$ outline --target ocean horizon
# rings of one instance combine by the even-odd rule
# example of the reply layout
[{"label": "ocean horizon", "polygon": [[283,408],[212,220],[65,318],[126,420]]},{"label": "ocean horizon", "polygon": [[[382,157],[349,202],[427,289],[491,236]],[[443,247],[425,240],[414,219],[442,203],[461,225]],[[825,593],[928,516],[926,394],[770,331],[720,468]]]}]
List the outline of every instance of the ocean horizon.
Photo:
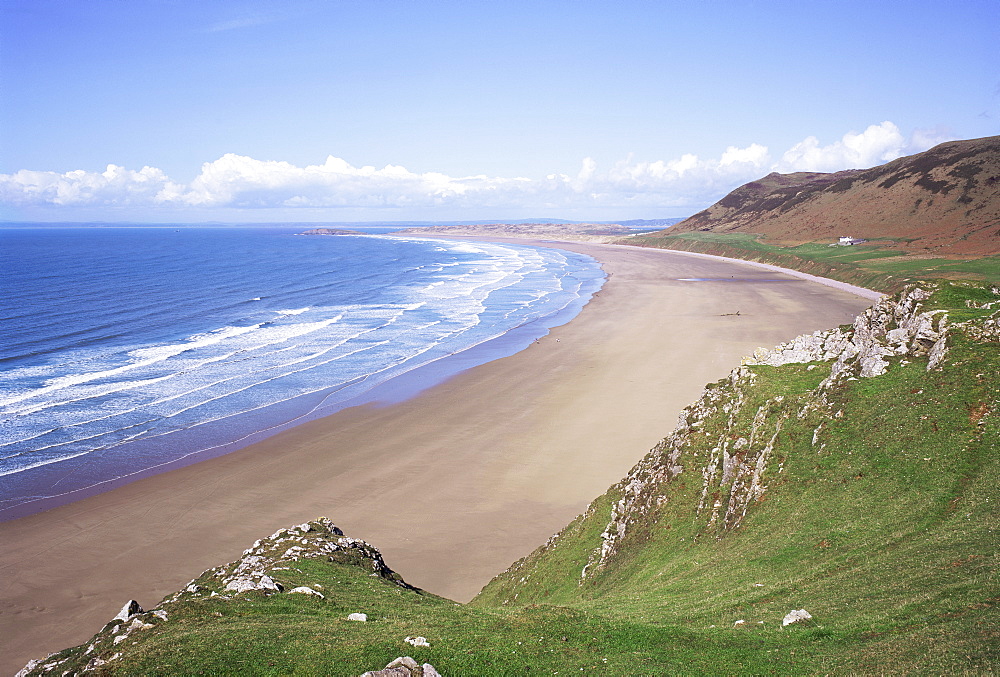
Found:
[{"label": "ocean horizon", "polygon": [[302,226],[229,226],[57,227],[47,224],[7,225],[0,233],[0,520],[32,514],[151,474],[230,452],[300,423],[358,404],[399,401],[470,367],[524,349],[554,326],[570,320],[603,284],[605,274],[593,258],[560,249],[394,235],[392,227],[368,228],[360,235],[302,235]]}]

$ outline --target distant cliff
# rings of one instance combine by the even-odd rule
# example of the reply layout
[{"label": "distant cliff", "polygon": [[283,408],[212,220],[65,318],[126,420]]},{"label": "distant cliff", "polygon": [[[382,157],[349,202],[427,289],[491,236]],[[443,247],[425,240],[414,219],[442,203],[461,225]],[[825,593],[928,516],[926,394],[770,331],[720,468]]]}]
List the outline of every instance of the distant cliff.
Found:
[{"label": "distant cliff", "polygon": [[862,238],[895,238],[894,246],[913,253],[979,255],[1000,253],[1000,136],[943,143],[923,153],[905,157],[871,169],[824,173],[772,174],[739,187],[717,203],[668,229],[671,234],[698,231],[721,233],[741,232],[762,234],[769,243],[792,244],[822,240],[834,241],[843,236]]}]

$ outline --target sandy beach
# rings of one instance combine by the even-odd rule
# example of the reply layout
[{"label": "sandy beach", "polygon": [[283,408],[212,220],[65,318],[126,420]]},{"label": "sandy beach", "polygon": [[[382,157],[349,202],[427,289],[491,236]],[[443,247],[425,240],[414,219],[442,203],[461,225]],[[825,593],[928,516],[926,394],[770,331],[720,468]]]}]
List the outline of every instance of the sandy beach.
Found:
[{"label": "sandy beach", "polygon": [[796,335],[849,322],[872,301],[839,289],[750,265],[665,251],[594,244],[561,243],[556,246],[593,255],[610,276],[602,291],[571,321],[516,355],[477,366],[400,404],[357,407],[299,426],[234,453],[152,477],[42,513],[0,524],[0,674],[12,674],[30,659],[85,641],[133,597],[148,609],[206,569],[235,558],[255,540],[281,527],[326,515],[350,535],[379,546],[389,564],[411,584],[459,601],[469,600],[487,581],[569,522],[673,428],[680,409],[697,398],[705,384],[723,377],[757,346],[769,347]]}]

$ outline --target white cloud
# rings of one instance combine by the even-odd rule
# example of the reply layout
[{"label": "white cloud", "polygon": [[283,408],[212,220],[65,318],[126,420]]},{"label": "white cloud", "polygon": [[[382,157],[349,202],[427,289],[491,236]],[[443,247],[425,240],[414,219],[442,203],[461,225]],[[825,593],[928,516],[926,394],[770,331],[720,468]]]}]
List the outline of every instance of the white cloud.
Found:
[{"label": "white cloud", "polygon": [[724,166],[748,163],[758,166],[763,165],[769,158],[767,147],[755,143],[746,148],[728,147],[720,159],[720,165]]},{"label": "white cloud", "polygon": [[543,179],[492,177],[483,175],[452,177],[438,172],[414,173],[398,165],[356,167],[332,155],[322,164],[300,167],[284,161],[264,161],[231,153],[202,166],[200,174],[188,184],[173,182],[161,170],[147,166],[136,172],[111,164],[101,173],[80,170],[63,173],[24,170],[0,177],[0,203],[12,206],[135,208],[171,209],[178,213],[186,209],[347,209],[364,210],[375,218],[389,208],[397,215],[408,210],[447,208],[485,216],[492,210],[516,209],[532,215],[537,210],[563,210],[580,213],[590,209],[644,208],[652,211],[669,207],[698,209],[717,200],[737,186],[774,171],[828,171],[875,166],[904,154],[923,150],[944,139],[942,132],[919,131],[906,140],[896,125],[886,121],[822,147],[816,137],[808,137],[774,159],[766,146],[729,147],[717,158],[704,159],[689,153],[673,160],[637,161],[630,157],[603,171],[592,158],[584,158],[576,175],[551,174]]},{"label": "white cloud", "polygon": [[807,171],[832,172],[847,169],[858,169],[869,168],[892,160],[914,151],[909,150],[910,143],[905,140],[898,127],[893,122],[885,121],[878,125],[871,125],[862,133],[849,132],[838,141],[826,146],[820,146],[817,138],[813,136],[808,137],[785,152],[776,166],[776,170],[782,172]]},{"label": "white cloud", "polygon": [[280,207],[284,206],[313,207],[379,207],[432,206],[441,202],[458,201],[473,193],[488,193],[515,188],[529,180],[477,176],[457,178],[434,172],[416,174],[400,166],[388,165],[380,170],[371,166],[355,167],[340,158],[329,156],[324,164],[299,167],[286,162],[260,160],[228,153],[218,160],[203,165],[201,173],[177,199],[189,205],[218,205],[244,207]]},{"label": "white cloud", "polygon": [[99,204],[106,205],[143,205],[168,201],[181,187],[173,182],[159,169],[146,166],[137,172],[110,163],[104,172],[98,173],[76,170],[60,174],[54,172],[22,170],[10,175],[0,175],[0,200],[6,204],[21,205],[44,204],[71,206]]}]

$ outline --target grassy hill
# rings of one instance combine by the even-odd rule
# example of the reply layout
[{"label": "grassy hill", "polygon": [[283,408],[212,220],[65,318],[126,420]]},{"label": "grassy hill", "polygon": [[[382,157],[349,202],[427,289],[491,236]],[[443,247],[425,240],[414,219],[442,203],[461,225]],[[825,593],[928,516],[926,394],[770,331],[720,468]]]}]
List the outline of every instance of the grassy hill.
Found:
[{"label": "grassy hill", "polygon": [[[49,657],[31,674],[165,674],[360,675],[405,654],[433,665],[442,675],[986,673],[1000,668],[1000,582],[997,578],[1000,459],[1000,289],[980,282],[924,284],[877,305],[850,326],[819,333],[755,355],[684,411],[677,429],[573,523],[489,584],[473,602],[463,606],[408,586],[387,567],[374,547],[344,536],[326,519],[288,529],[255,543],[238,562],[211,570],[154,609],[113,620],[88,643]],[[782,620],[792,609],[806,609],[813,619],[783,627]],[[366,622],[347,620],[350,613],[367,613]],[[430,646],[414,646],[405,639],[420,636]]]},{"label": "grassy hill", "polygon": [[[623,243],[699,252],[771,263],[891,293],[918,279],[972,279],[1000,283],[1000,136],[980,139],[948,142],[927,151],[866,170],[851,170],[829,174],[819,173],[772,174],[737,188],[715,204],[668,229],[628,238]],[[835,246],[841,236],[868,240],[854,246]]]},{"label": "grassy hill", "polygon": [[927,151],[864,170],[850,170],[829,174],[816,173],[772,174],[738,188],[711,207],[673,226],[672,232],[759,233],[772,243],[793,245],[819,240],[834,241],[841,236],[894,239],[895,248],[911,253],[942,255],[983,255],[1000,253],[1000,136],[943,143]]}]

